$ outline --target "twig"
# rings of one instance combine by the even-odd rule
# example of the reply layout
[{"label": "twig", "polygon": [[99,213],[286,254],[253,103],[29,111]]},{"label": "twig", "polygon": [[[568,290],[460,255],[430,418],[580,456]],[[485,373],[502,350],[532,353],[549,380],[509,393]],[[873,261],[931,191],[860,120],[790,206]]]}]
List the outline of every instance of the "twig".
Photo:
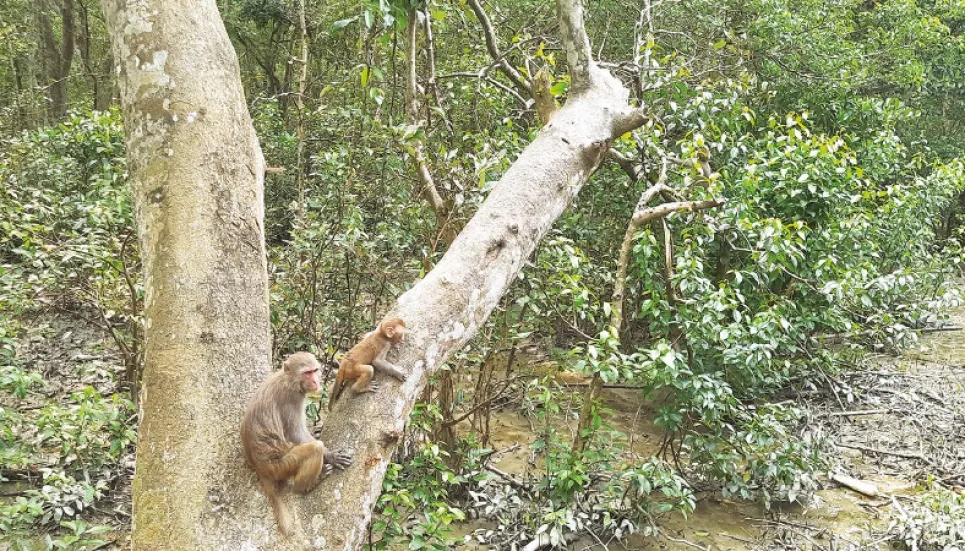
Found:
[{"label": "twig", "polygon": [[894,456],[909,459],[918,460],[931,465],[935,465],[929,459],[919,454],[907,452],[884,450],[858,445],[835,443],[839,447],[854,449],[871,453]]},{"label": "twig", "polygon": [[946,483],[953,480],[958,479],[965,480],[965,472],[954,474],[938,479],[942,483]]},{"label": "twig", "polygon": [[892,412],[894,408],[882,408],[880,409],[856,410],[829,412],[818,414],[829,417],[855,416],[862,415],[883,414]]},{"label": "twig", "polygon": [[443,426],[453,426],[467,419],[479,410],[490,405],[507,394],[508,391],[512,388],[512,384],[516,379],[512,379],[507,382],[499,392],[487,400],[476,405],[466,412],[458,417],[443,422]]},{"label": "twig", "polygon": [[[642,389],[646,388],[646,385],[614,384],[603,384],[601,388],[610,389]],[[562,386],[569,387],[585,387],[590,386],[591,382],[564,382]]]},{"label": "twig", "polygon": [[46,404],[22,405],[14,406],[0,403],[0,409],[14,409],[19,412],[31,411],[36,410],[42,409],[48,405]]},{"label": "twig", "polygon": [[437,80],[441,80],[451,78],[463,77],[476,78],[484,81],[496,87],[513,96],[521,105],[525,109],[529,109],[529,103],[520,93],[491,77],[479,73],[465,72],[457,72],[449,74],[437,76]]},{"label": "twig", "polygon": [[943,332],[950,331],[962,331],[965,327],[952,325],[946,325],[948,326],[927,327],[916,330],[921,333]]},{"label": "twig", "polygon": [[502,479],[508,482],[512,487],[529,492],[533,491],[531,486],[518,480],[508,473],[488,464],[485,468]]},{"label": "twig", "polygon": [[490,457],[494,457],[515,451],[521,448],[521,444],[517,442],[511,446],[495,451],[490,454]]},{"label": "twig", "polygon": [[803,524],[790,521],[782,520],[756,519],[747,519],[750,520],[755,520],[763,523],[782,527],[787,530],[808,540],[815,549],[820,548],[817,542],[807,533],[803,533],[796,528],[809,531],[814,530],[819,530],[819,528],[810,526]]},{"label": "twig", "polygon": [[755,542],[751,540],[744,538],[725,533],[720,533],[721,536],[729,538],[746,544],[754,544]]}]

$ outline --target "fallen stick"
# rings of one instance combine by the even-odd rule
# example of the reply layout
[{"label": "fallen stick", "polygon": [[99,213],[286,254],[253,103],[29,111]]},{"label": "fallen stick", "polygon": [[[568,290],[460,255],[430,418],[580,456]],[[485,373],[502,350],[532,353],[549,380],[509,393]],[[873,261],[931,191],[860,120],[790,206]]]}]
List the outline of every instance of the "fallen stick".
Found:
[{"label": "fallen stick", "polygon": [[876,497],[879,493],[877,488],[874,484],[854,478],[843,474],[835,473],[831,475],[831,480],[854,491],[869,497]]},{"label": "fallen stick", "polygon": [[882,450],[858,445],[854,445],[837,443],[836,445],[840,447],[858,450],[876,454],[887,455],[922,461],[929,464],[933,464],[930,460],[919,454],[908,452]]},{"label": "fallen stick", "polygon": [[491,472],[507,482],[513,487],[517,489],[524,490],[531,493],[533,490],[531,486],[518,480],[510,474],[488,464],[485,469]]},{"label": "fallen stick", "polygon": [[[644,385],[640,385],[624,384],[615,383],[613,384],[604,384],[601,388],[608,389],[643,389],[648,388]],[[571,387],[586,387],[590,385],[590,382],[564,382],[562,386]]]},{"label": "fallen stick", "polygon": [[880,409],[858,410],[828,412],[822,415],[829,417],[849,416],[866,415],[888,413],[892,411],[892,408],[884,408]]},{"label": "fallen stick", "polygon": [[950,325],[945,325],[943,326],[927,327],[916,330],[922,333],[942,332],[951,331],[960,331],[964,328],[962,326]]}]

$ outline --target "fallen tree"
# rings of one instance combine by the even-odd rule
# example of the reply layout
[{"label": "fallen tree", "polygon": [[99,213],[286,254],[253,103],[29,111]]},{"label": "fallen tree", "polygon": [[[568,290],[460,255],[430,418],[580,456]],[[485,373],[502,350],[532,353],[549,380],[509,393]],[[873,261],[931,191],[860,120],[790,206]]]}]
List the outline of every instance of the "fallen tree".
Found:
[{"label": "fallen tree", "polygon": [[451,355],[476,335],[541,239],[574,198],[609,150],[609,141],[641,125],[646,120],[643,111],[628,106],[628,92],[619,81],[594,63],[579,0],[558,0],[558,15],[572,83],[567,101],[509,169],[452,244],[447,253],[426,277],[398,299],[394,312],[406,320],[413,332],[393,360],[411,375],[402,386],[390,385],[375,396],[358,398],[342,404],[327,418],[322,439],[336,448],[349,447],[356,450],[356,462],[349,470],[331,477],[302,505],[303,523],[309,530],[308,539],[321,537],[331,550],[361,548],[394,443],[425,383]]}]

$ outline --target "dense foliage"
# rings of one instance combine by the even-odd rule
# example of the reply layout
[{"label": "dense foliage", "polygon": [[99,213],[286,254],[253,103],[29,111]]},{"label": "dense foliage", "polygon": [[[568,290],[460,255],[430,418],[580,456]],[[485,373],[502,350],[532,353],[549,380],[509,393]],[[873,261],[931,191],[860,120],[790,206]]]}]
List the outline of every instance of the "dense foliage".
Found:
[{"label": "dense foliage", "polygon": [[[388,473],[373,530],[374,547],[449,548],[453,525],[473,516],[498,527],[473,534],[480,541],[506,546],[546,536],[555,545],[582,531],[621,538],[635,531],[654,532],[663,513],[695,510],[695,488],[770,503],[808,500],[826,466],[823,435],[802,424],[802,412],[781,398],[791,389],[817,386],[865,349],[900,350],[958,297],[949,283],[958,275],[964,237],[959,222],[965,179],[962,101],[965,9],[957,1],[685,1],[660,4],[646,22],[619,0],[588,5],[588,29],[608,68],[631,84],[651,121],[612,145],[639,166],[639,179],[605,163],[537,251],[479,339],[450,362],[412,417],[410,435]],[[227,28],[238,50],[252,114],[269,164],[287,171],[266,177],[266,221],[276,355],[305,348],[330,359],[348,348],[407,286],[432,267],[446,249],[445,232],[412,167],[413,140],[422,142],[454,228],[460,228],[540,127],[532,106],[492,64],[475,13],[463,2],[417,4],[435,39],[420,41],[421,121],[405,118],[402,34],[409,2],[308,2],[309,79],[300,82],[298,3],[278,0],[220,1]],[[0,113],[0,484],[23,472],[40,473],[42,484],[0,501],[0,533],[17,535],[62,524],[50,547],[84,548],[99,530],[77,517],[117,484],[121,461],[131,453],[136,425],[130,390],[137,389],[141,347],[141,286],[131,198],[126,186],[121,114],[103,104],[110,62],[101,25],[81,0],[85,21],[83,59],[72,68],[67,98],[72,114],[57,120],[46,67],[63,32],[46,35],[64,16],[47,3],[39,30],[16,23],[30,6],[18,1],[0,7],[0,97],[13,100]],[[66,312],[103,330],[118,354],[110,381],[50,394],[23,347],[39,314]],[[555,98],[565,102],[568,80],[550,2],[487,3],[506,57],[524,76],[547,71]],[[621,327],[611,327],[618,250],[638,196],[667,170],[666,183],[688,199],[727,199],[719,210],[675,214],[634,234]],[[559,383],[560,371],[631,387],[663,435],[654,455],[633,447],[633,435],[616,426],[605,399],[585,410],[580,393]],[[502,411],[520,416],[533,426],[529,476],[494,469],[490,419]],[[936,491],[895,530],[907,541],[940,542],[960,526],[931,518],[961,510],[960,499]],[[590,415],[585,448],[572,446],[576,416]],[[548,355],[550,368],[519,362],[525,347]]]}]

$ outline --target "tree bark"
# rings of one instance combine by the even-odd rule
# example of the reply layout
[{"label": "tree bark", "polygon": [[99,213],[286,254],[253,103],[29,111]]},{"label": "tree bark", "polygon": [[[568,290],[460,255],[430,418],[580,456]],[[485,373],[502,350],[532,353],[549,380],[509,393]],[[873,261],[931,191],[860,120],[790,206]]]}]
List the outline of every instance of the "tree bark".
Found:
[{"label": "tree bark", "polygon": [[268,375],[271,349],[266,261],[263,230],[263,158],[246,108],[238,64],[213,0],[104,0],[102,4],[111,37],[126,125],[127,153],[145,275],[145,359],[134,486],[133,548],[139,550],[251,549],[275,538],[275,522],[250,470],[245,468],[239,440],[239,424],[245,401],[256,385]]}]

